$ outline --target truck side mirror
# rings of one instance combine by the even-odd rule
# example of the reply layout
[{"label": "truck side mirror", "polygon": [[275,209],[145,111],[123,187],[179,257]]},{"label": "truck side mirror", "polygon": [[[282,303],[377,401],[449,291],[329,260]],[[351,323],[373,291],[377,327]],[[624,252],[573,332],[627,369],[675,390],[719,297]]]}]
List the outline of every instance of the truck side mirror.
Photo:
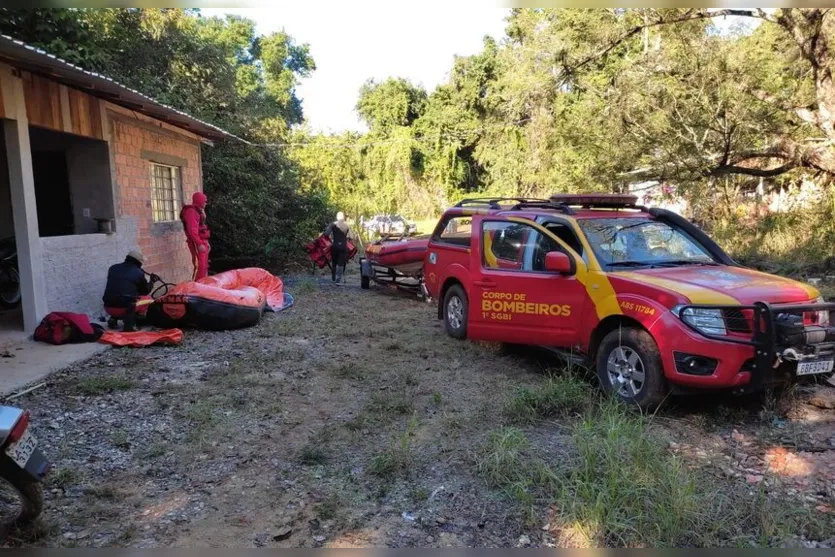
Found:
[{"label": "truck side mirror", "polygon": [[545,271],[563,274],[573,274],[572,262],[568,255],[562,252],[556,251],[551,251],[546,254],[545,261]]}]

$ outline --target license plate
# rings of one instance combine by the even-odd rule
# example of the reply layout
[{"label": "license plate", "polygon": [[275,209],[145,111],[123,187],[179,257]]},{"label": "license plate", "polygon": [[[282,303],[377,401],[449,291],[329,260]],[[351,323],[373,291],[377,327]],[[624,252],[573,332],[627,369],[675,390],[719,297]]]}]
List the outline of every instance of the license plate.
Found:
[{"label": "license plate", "polygon": [[835,360],[822,360],[816,361],[799,362],[797,369],[797,376],[825,373],[831,372],[835,364]]},{"label": "license plate", "polygon": [[6,449],[6,453],[20,468],[24,468],[29,459],[34,452],[37,446],[37,438],[27,429],[19,440],[9,445]]}]

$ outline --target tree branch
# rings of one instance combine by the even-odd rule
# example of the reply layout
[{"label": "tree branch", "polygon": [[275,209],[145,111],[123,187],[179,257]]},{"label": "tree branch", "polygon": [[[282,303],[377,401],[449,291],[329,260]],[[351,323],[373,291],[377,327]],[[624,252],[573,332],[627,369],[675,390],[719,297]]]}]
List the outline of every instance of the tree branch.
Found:
[{"label": "tree branch", "polygon": [[645,29],[671,24],[708,19],[725,16],[736,16],[763,19],[778,24],[778,19],[772,17],[759,7],[755,9],[723,9],[708,11],[700,9],[690,10],[681,16],[669,18],[659,18],[658,20],[635,26],[620,37],[610,43],[604,48],[590,55],[571,66],[565,66],[566,74],[570,75],[586,65],[607,55],[625,41],[640,33]]},{"label": "tree branch", "polygon": [[796,168],[796,164],[792,162],[772,169],[764,169],[744,167],[736,165],[731,165],[721,166],[708,172],[708,176],[718,176],[730,174],[735,174],[759,177],[773,177],[778,176]]}]

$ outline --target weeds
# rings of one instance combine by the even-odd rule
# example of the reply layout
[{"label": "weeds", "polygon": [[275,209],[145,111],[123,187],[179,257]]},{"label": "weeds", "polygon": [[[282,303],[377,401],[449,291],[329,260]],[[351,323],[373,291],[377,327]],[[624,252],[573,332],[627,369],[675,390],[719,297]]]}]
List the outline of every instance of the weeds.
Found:
[{"label": "weeds", "polygon": [[360,364],[354,361],[340,363],[334,373],[338,378],[347,379],[360,381],[366,379],[366,371]]},{"label": "weeds", "polygon": [[399,474],[408,471],[412,458],[412,449],[413,439],[419,424],[415,413],[410,420],[405,431],[395,439],[391,440],[388,449],[375,455],[372,459],[368,469],[369,473],[380,478],[391,480]]},{"label": "weeds", "polygon": [[573,374],[568,373],[560,375],[549,375],[543,383],[534,387],[521,386],[507,403],[505,411],[514,421],[522,423],[536,423],[545,419],[555,417],[564,417],[582,412],[592,400],[592,394],[589,385],[577,378]]},{"label": "weeds", "polygon": [[693,542],[689,538],[703,511],[696,473],[684,468],[680,460],[666,451],[664,447],[646,431],[646,419],[616,401],[607,399],[585,414],[574,428],[573,439],[577,455],[575,462],[556,495],[560,515],[594,545],[669,547]]},{"label": "weeds", "polygon": [[412,411],[413,407],[411,399],[405,391],[397,393],[386,391],[372,393],[368,409],[372,413],[380,417],[389,417],[408,414]]},{"label": "weeds", "polygon": [[491,433],[483,451],[476,461],[476,469],[489,486],[500,489],[504,494],[512,499],[525,510],[529,523],[535,520],[535,503],[556,489],[558,480],[556,473],[542,461],[529,454],[530,442],[520,429],[506,427]]},{"label": "weeds", "polygon": [[323,521],[332,520],[338,516],[338,511],[342,508],[343,504],[338,498],[330,497],[324,501],[315,505],[314,507],[314,511],[319,519]]},{"label": "weeds", "polygon": [[117,448],[121,449],[126,450],[130,448],[130,444],[127,432],[121,429],[116,429],[111,433],[110,438],[111,443]]},{"label": "weeds", "polygon": [[155,442],[139,450],[137,454],[139,459],[144,460],[152,459],[161,457],[167,452],[168,448],[166,444],[161,442]]},{"label": "weeds", "polygon": [[136,385],[136,382],[128,378],[119,376],[110,376],[106,377],[87,377],[79,379],[76,385],[76,390],[83,395],[94,396],[133,389]]},{"label": "weeds", "polygon": [[307,466],[316,465],[321,465],[326,464],[328,460],[328,456],[323,447],[313,444],[305,445],[299,452],[298,459],[300,463]]},{"label": "weeds", "polygon": [[313,293],[319,291],[319,285],[317,281],[313,280],[300,280],[293,285],[293,290],[300,294],[308,294]]},{"label": "weeds", "polygon": [[70,486],[80,483],[83,478],[82,472],[77,469],[71,468],[59,468],[59,469],[51,471],[47,477],[49,485],[63,490]]},{"label": "weeds", "polygon": [[84,489],[84,495],[91,498],[107,500],[115,500],[122,497],[122,492],[113,485],[109,484],[101,484],[103,485],[89,486]]}]

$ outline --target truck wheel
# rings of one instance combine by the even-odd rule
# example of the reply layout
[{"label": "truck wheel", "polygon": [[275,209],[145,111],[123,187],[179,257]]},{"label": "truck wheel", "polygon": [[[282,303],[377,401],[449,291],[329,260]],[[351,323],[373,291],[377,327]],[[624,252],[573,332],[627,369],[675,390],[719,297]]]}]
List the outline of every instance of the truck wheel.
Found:
[{"label": "truck wheel", "polygon": [[461,286],[456,284],[450,287],[445,294],[444,299],[443,313],[445,326],[447,333],[454,338],[461,339],[465,339],[467,335],[468,302],[466,294]]},{"label": "truck wheel", "polygon": [[603,340],[599,348],[596,361],[599,380],[604,392],[613,394],[623,401],[636,405],[645,410],[657,407],[664,399],[668,391],[668,386],[663,373],[663,367],[659,351],[655,342],[647,332],[638,328],[622,327],[609,333]]},{"label": "truck wheel", "polygon": [[361,276],[361,288],[364,289],[369,289],[370,287],[370,277],[366,276]]}]

